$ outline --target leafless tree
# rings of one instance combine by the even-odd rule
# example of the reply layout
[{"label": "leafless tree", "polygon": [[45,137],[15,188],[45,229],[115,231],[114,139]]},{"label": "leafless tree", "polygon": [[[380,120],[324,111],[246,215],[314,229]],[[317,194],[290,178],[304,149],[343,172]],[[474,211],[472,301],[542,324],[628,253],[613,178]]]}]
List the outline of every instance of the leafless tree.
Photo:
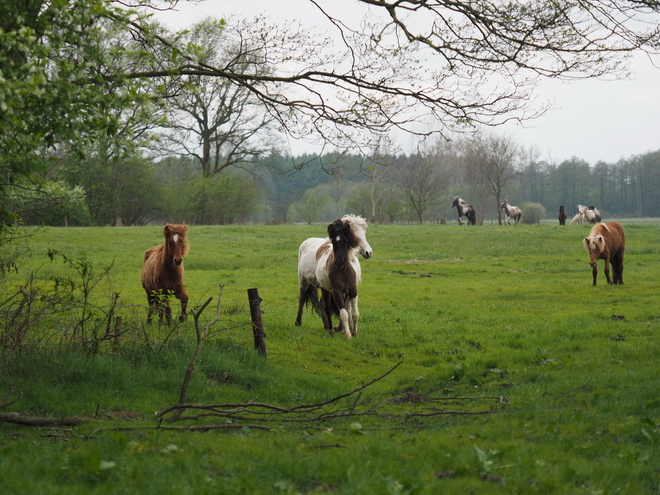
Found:
[{"label": "leafless tree", "polygon": [[[249,56],[220,64],[208,63],[173,40],[157,38],[172,55],[162,59],[166,66],[120,76],[132,78],[177,76],[217,78],[240,87],[259,99],[279,125],[293,137],[319,136],[328,145],[368,146],[373,137],[397,129],[425,136],[480,124],[496,125],[511,119],[529,119],[545,109],[530,107],[530,96],[539,77],[567,79],[626,75],[626,55],[641,50],[657,55],[660,45],[659,2],[648,0],[566,0],[516,0],[507,2],[496,0],[358,0],[356,9],[333,14],[333,1],[310,0],[326,18],[329,36],[320,35],[308,27],[286,31],[276,26],[261,35],[259,50],[250,51]],[[136,35],[143,34],[146,44],[152,41],[141,23],[135,22]],[[360,7],[369,7],[359,22],[355,11]],[[333,44],[333,36],[341,41]]]},{"label": "leafless tree", "polygon": [[521,173],[519,165],[520,149],[511,138],[492,134],[480,134],[465,143],[466,147],[464,157],[466,174],[469,182],[478,186],[493,196],[496,201],[496,206],[498,213],[498,223],[502,224],[501,196],[507,186],[511,184]]},{"label": "leafless tree", "polygon": [[298,201],[293,204],[294,208],[305,222],[309,225],[317,220],[322,209],[332,201],[328,194],[323,191],[324,186],[317,186],[316,188],[308,189]]},{"label": "leafless tree", "polygon": [[400,186],[407,200],[416,221],[422,224],[428,212],[435,206],[448,188],[449,182],[449,174],[447,168],[433,156],[414,155],[405,160],[405,164],[400,173]]},{"label": "leafless tree", "polygon": [[[270,116],[256,95],[244,86],[233,84],[230,80],[201,74],[189,74],[177,79],[175,93],[168,101],[168,120],[163,125],[163,142],[165,152],[193,156],[201,167],[202,175],[206,177],[218,174],[227,168],[251,161],[272,148],[270,140],[274,118]],[[180,35],[179,42],[199,47],[199,61],[205,65],[222,66],[232,65],[233,70],[249,71],[266,75],[269,71],[268,67],[253,67],[252,51],[258,52],[261,47],[254,44],[251,38],[259,38],[259,29],[265,29],[261,20],[251,22],[239,21],[228,26],[224,22],[206,19]]]}]

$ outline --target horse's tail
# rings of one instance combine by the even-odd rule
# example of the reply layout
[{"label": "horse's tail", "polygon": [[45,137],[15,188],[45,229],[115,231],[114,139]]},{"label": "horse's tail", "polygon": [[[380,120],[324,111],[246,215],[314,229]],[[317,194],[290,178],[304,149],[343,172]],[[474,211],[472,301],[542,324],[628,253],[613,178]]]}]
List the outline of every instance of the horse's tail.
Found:
[{"label": "horse's tail", "polygon": [[307,288],[299,294],[301,308],[303,304],[304,305],[309,308],[309,307],[320,316],[322,315],[321,307],[318,295],[318,289],[313,284],[309,284]]},{"label": "horse's tail", "polygon": [[469,220],[469,224],[474,225],[476,225],[476,213],[474,209],[475,208],[470,208],[470,209],[467,214]]}]

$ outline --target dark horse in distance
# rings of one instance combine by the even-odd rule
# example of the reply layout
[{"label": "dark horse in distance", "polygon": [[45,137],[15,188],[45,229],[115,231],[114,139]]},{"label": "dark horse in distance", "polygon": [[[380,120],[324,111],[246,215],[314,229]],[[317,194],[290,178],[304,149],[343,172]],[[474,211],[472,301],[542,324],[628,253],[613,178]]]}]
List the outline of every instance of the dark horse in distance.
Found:
[{"label": "dark horse in distance", "polygon": [[468,225],[476,225],[476,212],[473,206],[464,201],[463,199],[456,195],[451,206],[456,207],[458,216],[458,221],[459,225],[463,225],[461,218],[464,215],[467,219]]},{"label": "dark horse in distance", "polygon": [[566,225],[567,214],[565,210],[565,206],[560,204],[558,216],[559,224],[562,225]]}]

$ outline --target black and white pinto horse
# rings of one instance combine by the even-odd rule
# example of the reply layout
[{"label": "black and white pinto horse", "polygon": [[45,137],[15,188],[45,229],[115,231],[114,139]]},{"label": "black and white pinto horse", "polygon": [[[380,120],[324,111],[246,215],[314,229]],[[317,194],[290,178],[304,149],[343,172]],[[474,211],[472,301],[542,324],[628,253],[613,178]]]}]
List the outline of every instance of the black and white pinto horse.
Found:
[{"label": "black and white pinto horse", "polygon": [[461,218],[464,215],[467,219],[468,225],[476,225],[476,212],[473,206],[464,201],[463,199],[456,195],[453,201],[451,207],[456,207],[458,215],[458,221],[459,225],[463,225]]},{"label": "black and white pinto horse", "polygon": [[594,216],[594,219],[595,221],[591,223],[596,223],[601,222],[602,218],[600,211],[594,206],[592,205],[590,206],[589,207],[589,211],[592,211]]},{"label": "black and white pinto horse", "polygon": [[[300,245],[298,269],[299,287],[299,305],[295,325],[301,325],[304,306],[310,304],[323,319],[325,329],[332,334],[336,330],[341,329],[348,339],[357,334],[357,325],[359,318],[357,285],[361,282],[361,269],[357,253],[361,254],[366,260],[372,256],[373,252],[366,239],[367,222],[361,217],[352,215],[345,215],[328,226],[328,238],[309,238]],[[332,327],[332,314],[339,316],[340,324],[336,329]],[[319,287],[321,291],[321,301],[318,297]]]},{"label": "black and white pinto horse", "polygon": [[516,206],[510,206],[507,199],[504,199],[501,203],[500,208],[505,212],[507,225],[510,225],[510,219],[513,218],[514,220],[514,224],[519,224],[522,218],[522,213],[520,208]]}]

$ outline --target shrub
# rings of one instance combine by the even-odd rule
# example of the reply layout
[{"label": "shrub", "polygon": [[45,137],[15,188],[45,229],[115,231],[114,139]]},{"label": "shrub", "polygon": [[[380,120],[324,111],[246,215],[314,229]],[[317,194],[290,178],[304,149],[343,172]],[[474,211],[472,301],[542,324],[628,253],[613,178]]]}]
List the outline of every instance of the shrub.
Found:
[{"label": "shrub", "polygon": [[522,222],[526,224],[540,224],[541,219],[545,218],[546,214],[546,209],[542,204],[533,202],[525,202],[521,205],[522,215]]},{"label": "shrub", "polygon": [[55,182],[47,180],[43,180],[33,183],[23,179],[7,189],[8,202],[12,211],[19,217],[21,222],[26,225],[73,226],[90,226],[92,221],[89,209],[85,201],[85,191],[80,186],[72,187],[62,182]]}]

